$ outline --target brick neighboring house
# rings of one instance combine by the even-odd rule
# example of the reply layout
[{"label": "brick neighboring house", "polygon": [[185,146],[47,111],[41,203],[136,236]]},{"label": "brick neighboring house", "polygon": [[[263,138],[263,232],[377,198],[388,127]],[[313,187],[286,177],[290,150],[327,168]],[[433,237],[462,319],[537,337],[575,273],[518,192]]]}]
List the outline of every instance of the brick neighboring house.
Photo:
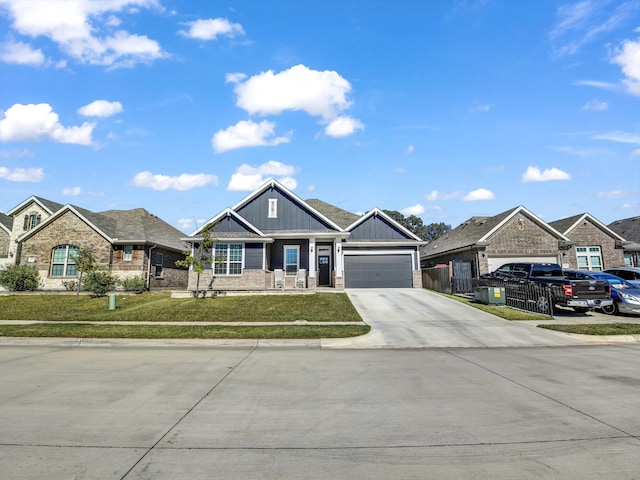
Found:
[{"label": "brick neighboring house", "polygon": [[69,204],[63,205],[33,196],[7,213],[14,219],[10,236],[9,258],[12,263],[34,265],[40,273],[42,288],[46,290],[64,290],[64,282],[77,279],[77,273],[72,254],[79,248],[91,248],[96,264],[107,268],[120,279],[138,276],[144,277],[147,288],[186,288],[188,271],[175,266],[175,261],[184,258],[185,243],[180,239],[185,235],[156,216],[141,208],[129,210],[113,210],[97,213]]},{"label": "brick neighboring house", "polygon": [[606,268],[624,266],[623,242],[625,242],[624,238],[588,213],[583,213],[548,223],[571,240],[572,246],[564,254],[562,260],[563,268],[600,271]]},{"label": "brick neighboring house", "polygon": [[454,229],[421,248],[421,264],[423,268],[456,261],[470,262],[471,266],[472,276],[476,277],[493,271],[505,263],[516,262],[540,262],[563,263],[563,259],[571,244],[570,239],[522,206],[512,209],[491,217],[487,216],[478,216],[472,217]]},{"label": "brick neighboring house", "polygon": [[640,216],[638,216],[614,221],[608,225],[609,228],[626,239],[622,242],[622,246],[624,258],[624,266],[631,266],[640,267]]},{"label": "brick neighboring house", "polygon": [[13,222],[13,218],[0,212],[0,266],[10,263],[9,250],[11,233]]}]

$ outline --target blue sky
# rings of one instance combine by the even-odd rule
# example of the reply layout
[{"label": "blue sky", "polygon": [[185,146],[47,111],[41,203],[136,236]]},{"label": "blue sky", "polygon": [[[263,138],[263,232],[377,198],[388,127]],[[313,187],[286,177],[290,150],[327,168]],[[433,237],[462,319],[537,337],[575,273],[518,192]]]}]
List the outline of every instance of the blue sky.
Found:
[{"label": "blue sky", "polygon": [[492,215],[522,205],[548,222],[587,211],[605,224],[640,214],[640,0],[564,1],[539,0],[381,1],[323,1],[0,0],[0,212],[6,212],[33,194],[95,211],[143,207],[187,233],[225,208],[233,206],[270,176],[279,180],[303,199],[318,198],[358,214],[376,207],[420,216],[425,223],[444,222],[454,227],[473,215]]}]

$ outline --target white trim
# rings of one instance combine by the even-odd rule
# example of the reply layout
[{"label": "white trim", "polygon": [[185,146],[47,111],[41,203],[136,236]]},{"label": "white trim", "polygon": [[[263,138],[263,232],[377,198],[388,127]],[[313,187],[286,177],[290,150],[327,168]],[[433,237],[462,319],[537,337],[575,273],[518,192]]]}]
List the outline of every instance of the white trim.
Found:
[{"label": "white trim", "polygon": [[515,216],[520,213],[528,216],[542,227],[563,240],[570,242],[571,240],[563,234],[538,217],[522,206],[516,208],[499,223],[482,237],[473,243],[476,245],[481,242],[487,241],[488,238],[501,228]]},{"label": "white trim", "polygon": [[22,202],[18,205],[7,212],[6,211],[6,215],[12,216],[23,208],[27,206],[31,202],[35,203],[38,205],[44,210],[51,215],[55,213],[47,207],[35,196],[31,196]]},{"label": "white trim", "polygon": [[398,247],[402,246],[413,247],[418,247],[423,245],[428,244],[428,242],[404,241],[356,241],[358,242],[347,241],[346,245],[347,248],[352,247],[381,247],[385,246],[392,247]]},{"label": "white trim", "polygon": [[277,205],[278,203],[278,199],[276,198],[269,198],[268,201],[268,218],[278,218],[278,214],[277,213],[278,209]]},{"label": "white trim", "polygon": [[594,217],[588,213],[585,213],[564,232],[562,233],[567,234],[575,228],[582,222],[588,219],[598,227],[603,230],[608,234],[615,237],[621,241],[625,241],[625,239],[614,231],[609,228],[603,224]]},{"label": "white trim", "polygon": [[[285,277],[288,276],[296,276],[297,272],[300,268],[300,245],[283,245],[283,269]],[[297,251],[297,257],[296,272],[292,274],[287,272],[287,264],[288,266],[286,255],[288,249],[292,249]]]},{"label": "white trim", "polygon": [[240,222],[250,230],[262,237],[266,235],[241,216],[231,208],[227,208],[206,222],[190,234],[189,237],[192,237],[200,233],[205,228],[210,224],[214,224],[226,216],[231,216]]},{"label": "white trim", "polygon": [[359,250],[344,250],[343,253],[345,256],[348,255],[393,255],[404,254],[411,255],[415,253],[415,250],[365,250],[367,251]]},{"label": "white trim", "polygon": [[354,228],[363,223],[368,219],[372,217],[379,216],[381,217],[396,227],[408,236],[419,242],[425,242],[416,235],[405,227],[400,224],[388,215],[378,208],[374,208],[374,209],[368,212],[350,225],[345,229],[350,232],[351,232]]}]

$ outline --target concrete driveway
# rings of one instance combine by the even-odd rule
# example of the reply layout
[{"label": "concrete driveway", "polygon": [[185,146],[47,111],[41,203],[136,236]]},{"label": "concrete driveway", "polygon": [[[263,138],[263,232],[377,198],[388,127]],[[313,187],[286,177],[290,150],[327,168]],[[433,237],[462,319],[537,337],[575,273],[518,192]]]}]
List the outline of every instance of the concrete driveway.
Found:
[{"label": "concrete driveway", "polygon": [[541,329],[530,323],[508,321],[461,303],[423,289],[346,289],[347,294],[364,321],[372,327],[371,333],[354,339],[323,339],[322,348],[406,348],[491,347],[553,346],[577,345],[584,344],[585,340],[562,333]]}]

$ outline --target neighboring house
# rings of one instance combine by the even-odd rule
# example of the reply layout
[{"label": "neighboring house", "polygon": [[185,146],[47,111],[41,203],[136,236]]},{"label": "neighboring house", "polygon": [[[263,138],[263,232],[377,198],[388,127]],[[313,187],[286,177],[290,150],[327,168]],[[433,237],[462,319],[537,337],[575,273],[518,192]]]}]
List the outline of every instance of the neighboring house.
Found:
[{"label": "neighboring house", "polygon": [[640,216],[639,216],[638,216],[615,221],[608,225],[609,228],[621,236],[625,238],[625,240],[622,244],[624,255],[624,266],[631,266],[640,267]]},{"label": "neighboring house", "polygon": [[564,259],[571,245],[571,240],[522,206],[512,209],[492,217],[484,216],[473,217],[447,233],[421,248],[421,263],[423,268],[456,261],[469,262],[471,266],[472,276],[476,277],[494,271],[503,264],[514,262],[537,262],[564,263]]},{"label": "neighboring house", "polygon": [[13,221],[12,217],[2,213],[0,213],[0,266],[10,263],[9,250],[11,235]]},{"label": "neighboring house", "polygon": [[571,247],[562,258],[563,268],[600,271],[606,268],[624,266],[624,255],[622,247],[624,241],[623,237],[599,221],[588,213],[583,213],[548,223],[554,228],[570,239],[572,243]]},{"label": "neighboring house", "polygon": [[[276,282],[275,270],[282,271],[285,289],[296,287],[296,278],[303,276],[303,286],[307,288],[326,287],[342,288],[381,287],[422,287],[419,260],[419,246],[426,243],[378,209],[374,209],[361,217],[319,200],[304,201],[276,180],[270,179],[233,207],[222,211],[185,239],[197,252],[204,228],[211,228],[215,241],[212,254],[216,261],[200,277],[200,287],[218,291],[233,290],[251,290],[260,291],[275,288]],[[196,273],[191,271],[189,278],[189,289],[196,290]]]},{"label": "neighboring house", "polygon": [[156,216],[141,208],[130,210],[113,210],[97,213],[72,205],[62,205],[37,197],[31,197],[7,213],[13,217],[9,257],[12,263],[34,265],[39,271],[43,289],[63,289],[65,283],[76,279],[78,273],[72,255],[80,248],[90,248],[97,264],[107,268],[121,279],[142,275],[148,288],[185,288],[187,283],[187,270],[175,266],[176,260],[183,259],[186,246],[181,238],[185,235]]}]

